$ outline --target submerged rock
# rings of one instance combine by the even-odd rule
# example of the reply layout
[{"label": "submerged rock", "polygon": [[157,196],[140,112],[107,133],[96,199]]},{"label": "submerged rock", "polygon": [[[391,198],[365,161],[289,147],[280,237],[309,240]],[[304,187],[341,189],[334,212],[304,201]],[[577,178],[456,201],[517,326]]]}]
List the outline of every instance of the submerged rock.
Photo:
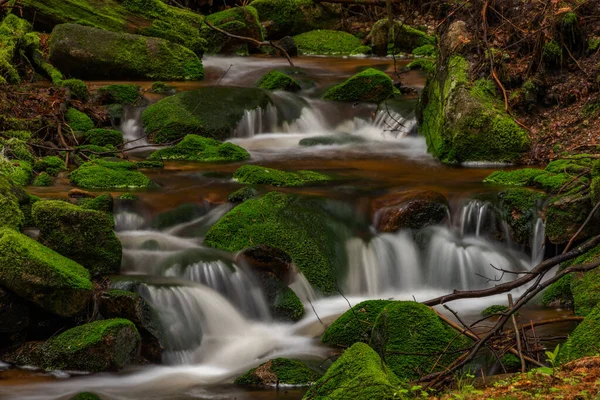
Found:
[{"label": "submerged rock", "polygon": [[356,305],[336,319],[325,331],[321,337],[321,341],[328,345],[348,348],[358,342],[369,343],[372,329],[377,318],[383,309],[392,303],[392,300],[367,300]]},{"label": "submerged rock", "polygon": [[[262,28],[258,20],[258,14],[255,8],[251,6],[246,6],[242,7],[235,7],[211,14],[205,17],[206,21],[216,27],[234,35],[250,38],[260,42],[263,41],[263,33]],[[248,55],[250,51],[257,47],[247,41],[229,37],[205,25],[200,29],[200,35],[207,43],[206,53],[211,54],[229,54]]]},{"label": "submerged rock", "polygon": [[464,50],[471,37],[463,21],[454,21],[441,39],[436,72],[428,81],[422,93],[417,110],[417,117],[419,124],[419,132],[426,138],[428,151],[444,163],[483,162],[515,162],[531,146],[528,134],[504,111],[504,107],[497,95],[495,83],[487,79],[474,80],[470,73],[470,64]]},{"label": "submerged rock", "polygon": [[265,75],[258,81],[257,86],[262,89],[269,90],[273,91],[278,90],[293,92],[299,91],[301,88],[300,84],[294,79],[280,71],[274,70]]},{"label": "submerged rock", "polygon": [[92,292],[92,284],[89,279],[89,273],[84,267],[44,246],[24,235],[3,227],[0,231],[0,285],[22,297],[59,316],[74,316],[79,314],[83,311]]},{"label": "submerged rock", "polygon": [[323,399],[336,400],[358,399],[362,400],[373,399],[391,399],[395,398],[401,382],[383,362],[378,354],[365,343],[356,343],[351,347],[331,366],[323,377],[314,383],[303,398],[303,400]]},{"label": "submerged rock", "polygon": [[259,274],[264,273],[269,273],[274,275],[282,282],[287,285],[293,281],[295,273],[292,258],[285,252],[279,249],[263,244],[257,246],[248,248],[239,253],[236,259],[236,263],[242,263],[251,268],[254,272]]},{"label": "submerged rock", "polygon": [[328,30],[315,30],[294,36],[293,38],[296,43],[298,50],[300,54],[319,55],[349,55],[357,48],[362,46],[361,40],[347,32]]},{"label": "submerged rock", "polygon": [[49,45],[50,50],[49,57],[52,63],[63,72],[82,79],[149,79],[172,80],[198,80],[203,78],[203,70],[201,61],[192,51],[182,46],[163,39],[106,31],[90,27],[73,24],[66,24],[55,27],[50,38]]},{"label": "submerged rock", "polygon": [[434,191],[422,191],[414,190],[409,192],[392,193],[376,199],[372,201],[371,208],[371,213],[373,217],[373,222],[378,231],[383,232],[394,232],[401,229],[420,229],[427,226],[439,224],[447,218],[449,213],[448,202],[444,195]]},{"label": "submerged rock", "polygon": [[321,375],[316,372],[300,361],[283,358],[277,358],[268,361],[262,364],[258,367],[250,370],[243,375],[237,378],[234,383],[238,385],[251,386],[277,386],[282,385],[307,386],[319,379]]},{"label": "submerged rock", "polygon": [[223,143],[213,139],[191,134],[185,136],[183,140],[174,146],[160,149],[152,153],[149,158],[151,160],[165,160],[184,161],[207,162],[231,162],[247,160],[251,157],[246,150],[229,142]]},{"label": "submerged rock", "polygon": [[312,171],[307,171],[287,172],[255,165],[244,165],[234,172],[233,178],[241,183],[250,184],[260,184],[281,187],[293,187],[327,181],[333,179],[326,175]]},{"label": "submerged rock", "polygon": [[194,134],[214,139],[223,140],[231,137],[235,129],[247,110],[251,110],[271,104],[268,92],[257,88],[217,87],[205,87],[197,90],[182,92],[164,99],[148,107],[142,114],[142,121],[147,132],[153,143],[161,143],[170,142],[181,138],[189,134]]},{"label": "submerged rock", "polygon": [[39,241],[59,253],[76,261],[88,269],[93,276],[118,273],[121,264],[122,248],[121,243],[114,233],[114,222],[111,215],[105,212],[87,209],[62,201],[47,200],[38,202],[33,206],[32,214],[36,226],[40,231]]},{"label": "submerged rock", "polygon": [[383,72],[372,68],[369,68],[348,79],[344,82],[329,89],[325,94],[323,98],[326,100],[345,101],[355,101],[379,103],[393,96],[394,92],[393,82],[389,76]]},{"label": "submerged rock", "polygon": [[[447,325],[428,307],[416,302],[404,301],[396,301],[384,308],[377,318],[373,327],[370,344],[378,353],[384,355],[387,364],[390,368],[401,380],[413,380],[432,372],[443,370],[461,355],[458,350],[469,347],[470,341]],[[445,353],[441,358],[440,353]]]}]

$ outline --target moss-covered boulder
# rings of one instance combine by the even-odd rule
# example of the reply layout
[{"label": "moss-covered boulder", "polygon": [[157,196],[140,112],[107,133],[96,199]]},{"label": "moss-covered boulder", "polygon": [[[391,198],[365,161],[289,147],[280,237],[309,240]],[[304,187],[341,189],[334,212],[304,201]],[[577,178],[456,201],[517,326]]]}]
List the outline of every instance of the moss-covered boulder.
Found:
[{"label": "moss-covered boulder", "polygon": [[85,102],[88,98],[89,92],[87,86],[84,81],[77,79],[67,79],[62,81],[62,86],[68,89],[70,93],[71,97]]},{"label": "moss-covered boulder", "polygon": [[0,285],[43,308],[59,316],[74,316],[79,314],[83,311],[92,292],[92,284],[89,279],[89,273],[85,268],[24,235],[9,229],[4,228],[0,230]]},{"label": "moss-covered boulder", "polygon": [[[398,301],[386,306],[376,319],[371,336],[371,345],[379,354],[383,356],[386,363],[400,379],[413,380],[433,371],[441,371],[453,362],[460,354],[459,350],[467,347],[471,344],[466,338],[448,326],[428,307],[416,302],[402,301]],[[446,354],[440,357],[440,353]]]},{"label": "moss-covered boulder", "polygon": [[392,26],[390,26],[388,19],[383,19],[376,22],[373,26],[367,38],[375,54],[379,56],[384,56],[394,52],[413,53],[413,49],[425,46],[429,46],[433,47],[435,43],[435,37],[429,35],[425,32],[408,25],[400,21],[394,21]]},{"label": "moss-covered boulder", "polygon": [[379,399],[383,400],[397,398],[401,382],[385,364],[374,350],[365,343],[356,343],[351,347],[328,369],[327,373],[312,386],[303,398],[305,400],[330,399],[328,400],[365,399]]},{"label": "moss-covered boulder", "polygon": [[136,84],[112,84],[110,85],[103,86],[98,89],[98,94],[100,98],[100,102],[103,104],[108,104],[131,105],[137,103],[141,97]]},{"label": "moss-covered boulder", "polygon": [[148,107],[142,114],[142,120],[146,131],[154,143],[161,143],[170,142],[181,138],[189,134],[194,134],[219,140],[230,138],[246,111],[266,106],[271,103],[268,92],[257,88],[205,87],[197,90],[182,92],[164,99]]},{"label": "moss-covered boulder", "polygon": [[31,181],[33,177],[33,169],[31,163],[26,161],[16,160],[9,160],[0,156],[0,173],[11,179],[16,185],[23,186],[28,185]]},{"label": "moss-covered boulder", "polygon": [[287,253],[312,285],[324,294],[330,294],[336,291],[335,277],[340,266],[344,264],[345,251],[337,242],[345,234],[332,220],[332,207],[323,199],[297,196],[275,192],[271,192],[262,197],[248,200],[237,206],[220,219],[210,230],[205,237],[205,245],[233,252],[262,244],[283,250]]},{"label": "moss-covered boulder", "polygon": [[84,113],[74,108],[69,108],[65,115],[65,119],[70,128],[75,131],[87,132],[95,127],[93,121]]},{"label": "moss-covered boulder", "polygon": [[137,166],[133,163],[123,162],[114,162],[95,160],[83,164],[76,170],[71,173],[69,177],[72,183],[80,187],[87,189],[102,189],[147,188],[154,185],[151,180],[142,173],[136,170]]},{"label": "moss-covered boulder", "polygon": [[[568,275],[557,282],[547,289],[545,293],[552,289],[552,290],[564,295],[568,300],[570,297],[573,301],[573,307],[577,315],[587,315],[600,304],[600,271],[595,269],[584,273],[576,273]],[[594,263],[600,260],[600,246],[597,246],[584,254],[576,258],[564,266],[565,267],[573,265]],[[568,289],[563,286],[569,285]]]},{"label": "moss-covered boulder", "polygon": [[[579,229],[592,211],[593,206],[591,202],[589,191],[574,191],[551,198],[548,202],[546,210],[546,227],[545,231],[548,238],[552,243],[556,244],[567,243]],[[584,240],[600,233],[600,209],[593,214],[589,222],[580,233],[577,238],[579,240]]]},{"label": "moss-covered boulder", "polygon": [[49,33],[57,25],[67,23],[75,23],[114,32],[124,32],[161,38],[181,44],[200,55],[204,50],[205,43],[199,36],[199,30],[203,19],[201,15],[185,9],[168,5],[160,0],[106,0],[99,2],[92,0],[15,0],[15,5],[19,7],[19,12],[29,21],[35,23],[36,29]]},{"label": "moss-covered boulder", "polygon": [[98,146],[118,146],[123,144],[123,135],[120,131],[109,129],[91,129],[85,133],[84,137],[87,144]]},{"label": "moss-covered boulder", "polygon": [[251,386],[277,386],[281,385],[304,386],[309,386],[322,376],[314,371],[301,361],[283,358],[277,358],[262,364],[258,367],[250,370],[243,375],[237,378],[234,383],[238,385]]},{"label": "moss-covered boulder", "polygon": [[516,188],[504,190],[498,194],[499,200],[499,207],[502,219],[508,223],[513,240],[518,243],[529,244],[539,215],[537,213],[546,195],[542,193],[526,189]]},{"label": "moss-covered boulder", "polygon": [[136,360],[140,344],[140,336],[134,324],[126,319],[117,318],[97,321],[75,327],[49,339],[40,349],[43,359],[43,368],[50,369],[84,371],[95,372],[119,370]]},{"label": "moss-covered boulder", "polygon": [[332,7],[322,4],[316,4],[310,0],[254,0],[249,4],[258,11],[259,18],[266,30],[268,39],[273,40],[280,39],[286,36],[292,36],[309,31],[317,29],[322,29],[335,27],[340,21],[339,15],[334,11]]},{"label": "moss-covered boulder", "polygon": [[336,319],[325,331],[321,337],[321,341],[328,345],[347,348],[358,342],[368,343],[370,340],[371,332],[377,318],[383,309],[392,303],[392,300],[367,300],[356,305]]},{"label": "moss-covered boulder", "polygon": [[35,224],[40,230],[39,241],[48,247],[86,267],[90,272],[94,276],[118,273],[121,264],[122,246],[114,231],[114,223],[111,215],[105,212],[85,209],[63,201],[48,201],[39,201],[33,206],[32,213]]},{"label": "moss-covered boulder", "polygon": [[315,30],[294,36],[293,38],[300,54],[315,55],[349,55],[357,48],[362,46],[360,39],[346,32],[329,30]]},{"label": "moss-covered boulder", "polygon": [[440,193],[433,191],[425,191],[414,190],[406,192],[392,193],[373,200],[371,204],[371,213],[374,224],[380,232],[393,232],[403,229],[420,229],[432,225],[439,224],[449,216],[449,207],[447,199]]},{"label": "moss-covered boulder", "polygon": [[273,91],[278,90],[293,92],[299,91],[301,88],[300,84],[294,79],[281,71],[273,70],[265,75],[257,82],[257,86],[262,89],[269,90]]},{"label": "moss-covered boulder", "polygon": [[[243,7],[234,7],[206,16],[205,21],[218,28],[234,35],[250,38],[259,41],[263,41],[263,31],[258,19],[258,12],[251,6],[245,6]],[[255,49],[257,46],[244,40],[229,37],[215,30],[204,24],[200,31],[200,35],[206,42],[206,53],[211,54],[229,54],[248,55],[250,51]]]},{"label": "moss-covered boulder", "polygon": [[598,355],[600,347],[600,308],[596,307],[586,316],[584,320],[570,335],[566,343],[561,347],[558,358],[560,363],[564,363],[587,356],[594,356]]},{"label": "moss-covered boulder", "polygon": [[35,161],[34,166],[34,170],[37,172],[45,172],[52,176],[56,176],[61,172],[66,170],[66,165],[62,158],[55,156],[46,156]]},{"label": "moss-covered boulder", "polygon": [[217,140],[196,135],[186,135],[183,140],[174,146],[157,150],[150,155],[149,160],[156,160],[192,161],[197,162],[231,162],[247,160],[251,157],[246,150],[238,146],[231,143],[222,143]]},{"label": "moss-covered boulder", "polygon": [[23,226],[25,217],[20,207],[19,198],[22,197],[21,190],[13,183],[11,179],[1,173],[0,174],[0,210],[3,210],[0,214],[0,228],[9,228],[19,231]]},{"label": "moss-covered boulder", "polygon": [[73,24],[58,25],[53,31],[49,43],[49,56],[52,63],[63,72],[82,79],[144,79],[177,80],[198,80],[203,78],[203,70],[201,61],[192,51],[182,46],[163,39],[106,31],[90,27]]},{"label": "moss-covered boulder", "polygon": [[258,195],[258,191],[254,188],[250,186],[245,186],[233,192],[228,195],[228,201],[235,204],[243,203],[245,201]]},{"label": "moss-covered boulder", "polygon": [[369,68],[348,79],[344,82],[329,89],[325,94],[323,98],[326,100],[343,101],[358,101],[379,103],[393,96],[393,83],[387,74],[373,68]]},{"label": "moss-covered boulder", "polygon": [[[466,52],[461,51],[469,41],[470,37],[463,21],[455,21],[441,40],[440,53],[437,60],[435,73],[428,80],[417,108],[417,117],[419,124],[419,131],[426,139],[429,152],[445,163],[482,162],[515,162],[531,146],[527,132],[521,128],[513,118],[504,111],[504,106],[497,95],[494,82],[486,79],[475,80],[471,74]],[[464,27],[464,31],[457,28]]]},{"label": "moss-covered boulder", "polygon": [[53,182],[52,177],[48,174],[45,172],[43,172],[37,176],[33,183],[34,187],[35,186],[41,187],[52,186]]},{"label": "moss-covered boulder", "polygon": [[233,178],[241,183],[250,184],[261,184],[282,187],[293,187],[322,182],[332,180],[329,176],[312,171],[307,171],[287,172],[255,165],[244,165],[234,172]]}]

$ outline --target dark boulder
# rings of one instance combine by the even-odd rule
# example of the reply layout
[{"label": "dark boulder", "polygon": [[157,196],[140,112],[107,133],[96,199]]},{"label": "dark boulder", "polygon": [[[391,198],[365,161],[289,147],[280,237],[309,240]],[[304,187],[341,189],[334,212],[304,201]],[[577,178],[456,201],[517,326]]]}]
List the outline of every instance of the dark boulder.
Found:
[{"label": "dark boulder", "polygon": [[0,333],[12,333],[19,332],[27,328],[30,323],[29,305],[24,300],[4,289],[0,287]]},{"label": "dark boulder", "polygon": [[448,201],[443,195],[437,192],[428,190],[424,191],[416,190],[397,193],[392,193],[376,199],[371,202],[371,212],[373,219],[373,223],[379,232],[394,232],[401,229],[420,229],[427,226],[441,223],[448,215]]}]

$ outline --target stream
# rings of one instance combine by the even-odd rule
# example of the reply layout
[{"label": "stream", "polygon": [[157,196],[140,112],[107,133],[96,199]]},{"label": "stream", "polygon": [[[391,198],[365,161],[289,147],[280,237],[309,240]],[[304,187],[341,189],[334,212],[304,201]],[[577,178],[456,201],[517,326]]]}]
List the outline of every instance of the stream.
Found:
[{"label": "stream", "polygon": [[[134,193],[140,200],[134,204],[116,199],[114,214],[117,234],[124,246],[122,275],[112,280],[116,288],[135,283],[139,293],[158,313],[168,344],[163,356],[163,365],[134,366],[121,372],[82,376],[65,372],[48,374],[27,370],[9,370],[0,376],[0,398],[38,400],[65,399],[77,392],[93,391],[105,399],[301,399],[304,388],[246,389],[231,384],[235,378],[263,362],[276,357],[298,358],[315,365],[329,365],[335,351],[319,343],[325,325],[352,306],[365,299],[397,299],[423,301],[458,289],[478,289],[495,285],[483,277],[496,275],[490,264],[500,269],[525,272],[544,258],[544,227],[540,218],[531,240],[533,251],[498,238],[492,227],[503,227],[488,199],[501,189],[480,182],[500,165],[457,167],[443,166],[427,153],[425,139],[417,134],[414,110],[418,95],[407,95],[390,110],[379,110],[372,104],[340,104],[318,100],[326,88],[369,66],[394,74],[391,59],[300,57],[293,60],[304,73],[298,78],[303,82],[314,82],[298,93],[274,93],[275,106],[247,112],[230,141],[249,150],[252,163],[285,170],[308,169],[329,174],[336,179],[325,184],[276,190],[323,197],[330,208],[338,233],[338,245],[346,253],[347,265],[338,283],[343,296],[320,297],[300,273],[291,285],[305,305],[305,317],[296,323],[276,323],[271,316],[263,293],[246,266],[235,263],[235,255],[208,248],[202,244],[206,231],[234,206],[227,202],[227,195],[242,186],[230,178],[241,163],[221,164],[167,163],[164,169],[146,172],[159,188]],[[424,229],[416,236],[407,230],[391,233],[377,233],[368,208],[371,200],[385,194],[409,189],[435,190],[448,198],[450,209],[445,223]],[[287,67],[286,61],[269,58],[209,57],[204,60],[205,82],[168,83],[181,92],[205,85],[251,86],[270,69]],[[195,218],[160,230],[153,227],[152,220],[159,213],[190,202],[198,206]],[[485,299],[458,301],[451,304],[466,321],[475,321],[486,306],[506,303],[506,294]],[[140,119],[143,107],[127,109],[121,125],[126,141],[135,140],[135,145],[147,144]],[[66,177],[50,187],[29,187],[33,195],[63,199],[71,187]],[[518,318],[525,322],[559,316],[567,313],[529,305]],[[335,145],[300,146],[298,141],[319,136],[349,137],[347,143]],[[402,74],[403,84],[420,90],[426,79],[417,71]],[[553,334],[568,332],[569,325],[545,328]],[[163,96],[146,94],[151,103]],[[143,158],[147,151],[133,153],[133,158]],[[107,82],[90,82],[92,86],[102,86]],[[135,82],[146,89],[149,82]],[[398,61],[398,69],[408,62]]]}]

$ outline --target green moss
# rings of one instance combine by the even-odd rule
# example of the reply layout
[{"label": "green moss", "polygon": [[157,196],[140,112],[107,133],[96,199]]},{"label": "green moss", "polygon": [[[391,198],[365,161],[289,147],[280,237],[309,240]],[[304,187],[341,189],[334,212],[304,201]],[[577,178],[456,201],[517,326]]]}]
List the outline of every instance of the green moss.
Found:
[{"label": "green moss", "polygon": [[422,57],[434,57],[436,52],[436,47],[432,44],[427,44],[413,49],[411,53],[415,56]]},{"label": "green moss", "polygon": [[51,62],[63,72],[82,79],[129,79],[198,80],[203,78],[203,69],[201,61],[192,51],[180,45],[157,38],[150,38],[137,35],[123,34],[72,24],[63,24],[55,27],[49,40],[49,57]]},{"label": "green moss", "polygon": [[320,374],[317,373],[300,361],[282,358],[277,358],[262,364],[258,367],[250,370],[243,375],[237,378],[234,383],[238,385],[250,386],[267,385],[283,385],[306,386],[310,385],[320,378]]},{"label": "green moss", "polygon": [[401,382],[385,364],[374,350],[364,343],[356,343],[350,348],[328,369],[327,373],[310,388],[303,399],[308,400],[326,399],[333,400],[362,399],[377,399],[384,400],[398,398],[398,392]]},{"label": "green moss", "polygon": [[[371,337],[371,345],[379,354],[383,355],[385,361],[392,371],[401,379],[414,380],[425,374],[443,370],[449,365],[460,355],[459,350],[469,346],[470,341],[445,324],[432,309],[419,303],[404,301],[396,301],[384,308],[375,321]],[[445,353],[442,357],[439,353]]]},{"label": "green moss", "polygon": [[341,145],[353,143],[361,143],[365,142],[365,139],[359,136],[349,135],[332,135],[330,136],[314,136],[306,138],[300,140],[298,144],[302,146],[316,146],[337,145]]},{"label": "green moss", "polygon": [[118,199],[123,200],[129,201],[133,201],[137,200],[137,196],[134,195],[130,193],[126,193],[119,196]]},{"label": "green moss", "polygon": [[164,99],[148,107],[142,114],[142,120],[147,133],[155,143],[161,143],[170,142],[181,138],[189,134],[194,134],[219,140],[224,140],[230,137],[247,110],[264,107],[271,103],[268,92],[257,88],[206,87],[195,91],[182,92]]},{"label": "green moss", "polygon": [[117,104],[128,105],[135,104],[140,99],[140,95],[138,91],[138,86],[134,84],[113,84],[98,88],[98,93],[101,97],[103,104]]},{"label": "green moss", "polygon": [[483,310],[481,313],[482,316],[490,316],[494,314],[503,313],[507,312],[509,309],[507,306],[503,305],[492,305]]},{"label": "green moss", "polygon": [[123,135],[120,131],[108,129],[96,128],[98,129],[92,129],[86,132],[84,136],[87,144],[104,147],[105,146],[119,146],[123,144]]},{"label": "green moss", "polygon": [[250,186],[245,186],[229,194],[228,199],[229,202],[238,204],[243,202],[258,195],[258,191]]},{"label": "green moss", "polygon": [[12,161],[5,159],[7,158],[0,157],[0,173],[1,173],[7,176],[16,184],[20,186],[24,186],[29,184],[33,177],[33,169],[30,163],[26,161],[22,161],[18,160]]},{"label": "green moss", "polygon": [[[400,21],[394,21],[391,28],[387,19],[381,19],[374,24],[369,35],[371,41],[372,47],[381,47],[385,46],[383,49],[387,48],[387,54],[410,53],[416,48],[435,45],[436,40],[435,37],[427,35],[424,31],[408,25]],[[387,47],[386,43],[387,38]]]},{"label": "green moss", "polygon": [[349,54],[352,56],[372,55],[372,51],[371,47],[367,46],[360,46],[356,48]]},{"label": "green moss", "polygon": [[0,84],[5,83],[18,84],[21,80],[17,66],[19,56],[24,55],[28,46],[26,42],[30,39],[31,32],[31,27],[29,23],[13,14],[8,14],[0,24]]},{"label": "green moss", "polygon": [[87,132],[95,127],[93,121],[84,113],[74,108],[69,108],[66,113],[65,116],[66,121],[73,131],[78,131]]},{"label": "green moss", "polygon": [[[584,273],[578,273],[569,275],[570,289],[572,296],[574,308],[577,315],[588,315],[600,302],[600,271],[596,270],[592,270]],[[597,246],[572,261],[565,266],[584,264],[589,264],[600,260],[600,246]]]},{"label": "green moss", "polygon": [[23,227],[25,216],[20,208],[19,199],[16,194],[19,190],[11,180],[10,178],[0,173],[0,210],[3,210],[0,214],[0,228],[9,228],[19,230]]},{"label": "green moss", "polygon": [[281,249],[290,255],[295,263],[314,287],[325,294],[333,293],[336,289],[334,276],[339,266],[344,264],[344,251],[337,244],[342,233],[336,225],[332,224],[331,213],[323,199],[308,198],[275,192],[271,192],[261,198],[251,199],[239,205],[225,215],[210,229],[205,238],[204,245],[230,251],[236,251],[262,244]]},{"label": "green moss", "polygon": [[51,176],[45,172],[42,172],[41,174],[37,176],[33,183],[34,186],[52,186],[53,182]]},{"label": "green moss", "polygon": [[258,81],[257,86],[262,89],[274,91],[277,90],[281,90],[293,92],[299,91],[301,88],[298,82],[294,79],[290,77],[282,72],[274,70],[265,75]]},{"label": "green moss", "polygon": [[0,285],[45,309],[60,316],[74,316],[83,311],[91,294],[92,284],[89,280],[89,274],[87,270],[75,262],[68,259],[24,235],[12,230],[4,228],[0,230]]},{"label": "green moss", "polygon": [[13,138],[18,139],[25,141],[30,140],[32,135],[30,131],[22,130],[7,130],[9,131],[4,131],[0,132],[0,138],[5,138],[9,139]]},{"label": "green moss", "polygon": [[303,33],[293,37],[298,49],[299,53],[303,54],[320,55],[349,55],[354,50],[362,45],[361,40],[346,32],[329,30],[314,30],[314,31]]},{"label": "green moss", "polygon": [[274,300],[271,308],[274,317],[280,320],[289,321],[298,321],[304,316],[304,306],[299,298],[293,290],[288,287],[286,287],[278,293]]},{"label": "green moss", "polygon": [[545,43],[543,47],[543,51],[542,56],[545,64],[552,67],[555,66],[559,66],[562,62],[563,53],[561,45],[555,40],[550,41]]},{"label": "green moss", "polygon": [[564,363],[587,356],[594,356],[598,355],[600,347],[600,308],[596,307],[588,314],[584,320],[569,336],[568,340],[561,348],[559,354],[559,362]]},{"label": "green moss", "polygon": [[106,193],[93,198],[83,198],[77,199],[76,205],[86,209],[100,211],[107,213],[112,213],[113,209],[113,203],[114,201],[112,196],[110,193]]},{"label": "green moss", "polygon": [[538,187],[545,190],[549,193],[557,193],[570,182],[574,179],[574,177],[564,173],[558,174],[547,173],[536,176],[533,180],[534,184]]},{"label": "green moss", "polygon": [[590,186],[590,196],[593,204],[597,204],[600,200],[600,176],[595,176],[597,177],[593,177]]},{"label": "green moss", "polygon": [[74,370],[96,372],[119,369],[133,361],[140,344],[140,336],[134,324],[126,319],[115,318],[93,322],[75,327],[49,339],[43,346],[44,358],[44,367],[48,369]]},{"label": "green moss", "polygon": [[387,74],[373,68],[369,68],[348,79],[344,82],[329,89],[324,96],[324,100],[347,101],[361,101],[378,103],[393,96],[393,83]]},{"label": "green moss", "polygon": [[514,189],[508,189],[500,192],[498,196],[500,200],[499,206],[503,220],[507,222],[510,228],[513,240],[518,243],[528,244],[532,236],[533,230],[538,218],[537,210],[545,197],[545,194],[525,189],[516,188]]},{"label": "green moss", "polygon": [[343,347],[349,347],[358,342],[363,342],[368,343],[370,339],[373,326],[379,314],[384,308],[393,302],[390,300],[367,300],[356,305],[336,319],[325,331],[321,338],[322,342],[328,345]]},{"label": "green moss", "polygon": [[495,171],[482,181],[486,183],[496,184],[508,186],[532,186],[535,178],[546,173],[542,170],[533,168],[527,168],[523,169],[506,171]]},{"label": "green moss", "polygon": [[[559,195],[554,197],[549,200],[546,208],[546,234],[550,242],[557,244],[563,243],[567,243],[582,225],[591,211],[592,205],[590,200],[589,193],[573,190],[567,193]],[[597,234],[597,225],[594,223],[588,225],[579,233],[578,240],[583,240]]]},{"label": "green moss", "polygon": [[521,367],[521,362],[519,358],[513,354],[511,353],[507,353],[502,357],[501,362],[507,370],[516,370]]},{"label": "green moss", "polygon": [[75,79],[62,80],[62,86],[70,89],[71,93],[73,97],[82,101],[87,101],[88,95],[88,90],[86,84],[81,80]]},{"label": "green moss", "polygon": [[588,52],[594,52],[598,50],[599,47],[600,49],[600,37],[592,37],[588,39],[588,49],[587,47]]},{"label": "green moss", "polygon": [[229,162],[242,161],[250,158],[249,153],[244,149],[231,143],[222,143],[214,139],[204,137],[196,135],[186,135],[184,139],[176,145],[171,147],[160,149],[151,154],[149,160],[171,160],[184,161],[207,162]]},{"label": "green moss", "polygon": [[541,301],[542,305],[548,306],[557,301],[562,304],[567,303],[574,303],[573,294],[571,288],[571,284],[573,276],[570,274],[563,277],[548,287],[543,293]]},{"label": "green moss", "polygon": [[36,226],[40,231],[39,241],[45,245],[63,255],[72,259],[87,268],[93,276],[117,273],[120,269],[122,248],[119,240],[114,233],[114,223],[111,215],[105,212],[87,209],[62,201],[48,201],[36,202],[32,209],[32,215]]},{"label": "green moss", "polygon": [[169,87],[163,82],[158,81],[152,83],[151,92],[160,94],[165,93],[169,90]]},{"label": "green moss", "polygon": [[147,188],[154,185],[143,173],[123,168],[122,163],[110,162],[102,162],[96,160],[94,161],[86,162],[70,174],[70,179],[73,184],[80,187],[90,189],[111,189],[134,188]]},{"label": "green moss", "polygon": [[426,59],[418,59],[409,63],[406,67],[410,70],[422,70],[428,73],[432,73],[435,71],[435,67],[436,65],[434,61]]},{"label": "green moss", "polygon": [[0,138],[0,144],[1,150],[4,156],[12,160],[18,160],[25,161],[31,164],[34,160],[34,157],[26,141],[21,139],[15,138],[4,139]]},{"label": "green moss", "polygon": [[[206,16],[205,20],[214,26],[231,34],[254,39],[258,41],[263,41],[263,29],[259,22],[257,10],[250,6],[234,7]],[[200,35],[206,42],[206,52],[209,54],[229,54],[248,55],[248,42],[232,38],[214,30],[205,24],[200,31]]]},{"label": "green moss", "polygon": [[36,160],[34,164],[34,170],[40,172],[47,172],[50,176],[55,176],[62,171],[66,171],[66,166],[64,160],[57,156],[47,156]]},{"label": "green moss", "polygon": [[331,178],[322,174],[310,171],[298,171],[297,173],[281,171],[275,169],[262,167],[257,165],[244,165],[234,172],[233,178],[241,183],[250,184],[262,184],[281,187],[290,187],[301,186],[309,184],[331,180]]},{"label": "green moss", "polygon": [[100,397],[93,393],[89,392],[81,392],[70,398],[69,400],[101,400]]}]

